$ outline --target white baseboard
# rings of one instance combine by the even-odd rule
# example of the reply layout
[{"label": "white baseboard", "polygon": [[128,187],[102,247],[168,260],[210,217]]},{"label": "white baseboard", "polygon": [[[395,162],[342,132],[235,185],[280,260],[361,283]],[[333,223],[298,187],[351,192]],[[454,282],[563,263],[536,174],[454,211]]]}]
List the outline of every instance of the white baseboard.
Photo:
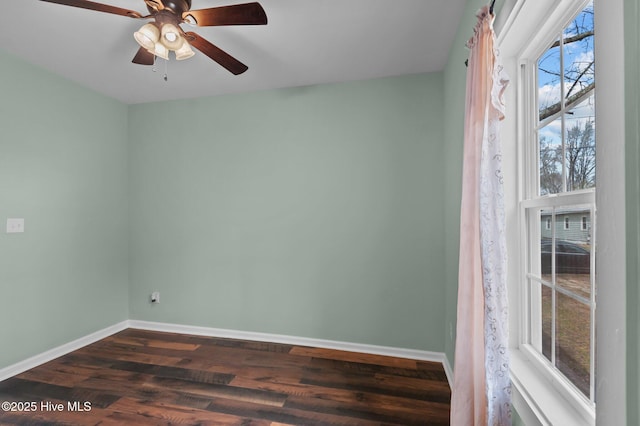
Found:
[{"label": "white baseboard", "polygon": [[129,321],[126,320],[72,341],[29,358],[4,368],[0,369],[0,382],[28,370],[38,366],[83,347],[100,340],[125,329],[129,327]]},{"label": "white baseboard", "polygon": [[156,322],[133,320],[127,320],[95,332],[7,367],[0,369],[0,381],[2,381],[102,339],[128,328],[213,337],[269,342],[347,351],[412,359],[424,361],[437,362],[442,364],[450,386],[453,378],[451,367],[444,353],[418,350],[338,341],[253,332]]},{"label": "white baseboard", "polygon": [[445,354],[443,354],[443,360],[442,362],[445,373],[446,374],[449,385],[450,388],[453,389],[453,379],[454,377],[453,370],[449,361]]},{"label": "white baseboard", "polygon": [[251,332],[214,328],[165,323],[131,320],[128,327],[137,329],[213,337],[278,343],[338,350],[387,356],[442,363],[450,386],[453,378],[451,367],[444,353],[419,350],[337,341],[255,332]]}]

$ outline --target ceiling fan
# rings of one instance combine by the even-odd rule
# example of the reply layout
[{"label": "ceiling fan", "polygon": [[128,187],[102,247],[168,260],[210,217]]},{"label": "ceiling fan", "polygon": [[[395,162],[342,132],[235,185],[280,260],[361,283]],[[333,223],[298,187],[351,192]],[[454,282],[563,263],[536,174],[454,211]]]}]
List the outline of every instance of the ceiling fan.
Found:
[{"label": "ceiling fan", "polygon": [[241,74],[247,70],[247,66],[194,32],[185,32],[179,25],[183,23],[196,26],[267,25],[267,16],[261,5],[256,2],[196,10],[191,10],[191,0],[144,0],[150,14],[144,15],[136,11],[85,0],[40,0],[42,1],[124,16],[136,19],[153,19],[153,21],[145,24],[134,33],[134,37],[141,47],[131,62],[143,65],[153,65],[156,56],[168,60],[169,51],[173,51],[177,60],[186,59],[194,55],[192,47],[197,49],[235,75]]}]

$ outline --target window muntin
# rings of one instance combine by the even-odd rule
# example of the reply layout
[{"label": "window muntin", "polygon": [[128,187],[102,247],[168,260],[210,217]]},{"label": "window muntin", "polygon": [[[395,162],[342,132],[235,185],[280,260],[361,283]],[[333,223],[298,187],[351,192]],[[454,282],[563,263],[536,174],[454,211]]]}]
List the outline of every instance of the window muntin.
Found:
[{"label": "window muntin", "polygon": [[564,28],[559,36],[537,60],[537,73],[538,91],[537,95],[538,121],[536,128],[538,136],[540,177],[539,195],[551,194],[595,187],[595,60],[594,56],[593,3],[591,2]]},{"label": "window muntin", "polygon": [[552,373],[561,376],[575,392],[593,404],[595,400],[594,386],[595,366],[595,247],[591,229],[595,224],[595,90],[593,43],[593,3],[589,2],[569,23],[558,31],[557,37],[552,41],[529,69],[534,78],[526,80],[536,82],[529,87],[536,102],[534,118],[529,123],[533,131],[536,154],[526,174],[528,194],[523,201],[527,259],[525,274],[528,330],[525,344],[532,347],[546,362]]}]

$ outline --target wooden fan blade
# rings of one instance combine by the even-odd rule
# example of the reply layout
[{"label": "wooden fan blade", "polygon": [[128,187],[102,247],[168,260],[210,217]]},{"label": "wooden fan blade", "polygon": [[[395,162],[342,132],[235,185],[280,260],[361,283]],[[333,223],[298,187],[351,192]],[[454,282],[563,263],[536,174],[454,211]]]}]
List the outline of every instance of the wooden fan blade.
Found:
[{"label": "wooden fan blade", "polygon": [[153,65],[155,60],[155,55],[152,53],[146,50],[145,48],[141,47],[136,54],[132,61],[133,63],[143,65]]},{"label": "wooden fan blade", "polygon": [[235,5],[188,11],[183,14],[183,19],[189,22],[188,16],[190,15],[195,19],[197,26],[214,26],[237,25],[263,25],[267,24],[267,17],[265,11],[258,2],[248,3]]},{"label": "wooden fan blade", "polygon": [[192,32],[187,32],[185,34],[188,41],[192,46],[199,50],[213,60],[235,75],[238,75],[246,71],[248,67],[239,61],[205,39]]},{"label": "wooden fan blade", "polygon": [[157,10],[157,11],[165,9],[164,8],[164,6],[161,0],[144,0],[148,7],[149,7],[153,10]]},{"label": "wooden fan blade", "polygon": [[58,4],[76,7],[86,9],[119,15],[126,16],[133,18],[142,18],[141,14],[135,11],[117,7],[89,1],[85,0],[39,0],[42,1]]}]

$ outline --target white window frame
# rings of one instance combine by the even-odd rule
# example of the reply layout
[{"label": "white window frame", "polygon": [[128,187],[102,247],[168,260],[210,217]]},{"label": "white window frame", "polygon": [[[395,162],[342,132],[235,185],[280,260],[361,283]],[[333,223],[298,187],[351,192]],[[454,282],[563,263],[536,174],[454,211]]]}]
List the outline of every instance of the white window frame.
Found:
[{"label": "white window frame", "polygon": [[[541,354],[541,328],[542,319],[539,314],[542,304],[539,292],[536,296],[530,291],[522,291],[522,305],[528,313],[524,319],[524,326],[518,348],[526,355],[528,359],[565,397],[579,411],[583,412],[585,416],[595,418],[595,404],[586,397],[560,372],[551,366],[554,362],[553,350],[554,344],[552,344],[552,363]],[[534,263],[540,260],[539,247],[535,248],[527,246],[526,241],[532,238],[525,235],[530,234],[535,235],[534,241],[540,241],[540,229],[536,229],[539,225],[537,220],[526,221],[527,210],[539,208],[559,208],[576,205],[589,205],[594,218],[596,195],[594,190],[584,190],[527,199],[520,202],[520,211],[523,237],[522,242],[521,263],[526,266],[529,262],[534,262],[531,269],[539,269],[540,265]],[[595,293],[595,256],[591,256],[591,293],[592,297],[590,309],[591,313],[591,323],[595,325],[595,301],[593,297]],[[590,376],[595,379],[595,345],[591,345],[590,352]],[[524,289],[529,289],[529,281],[538,281],[530,274],[524,275],[525,267],[520,281]],[[595,342],[595,326],[590,329],[591,342]],[[537,170],[529,168],[530,178],[536,178]],[[555,280],[548,287],[554,291],[560,292],[556,285]],[[592,379],[590,386],[590,395],[594,394],[595,384]],[[555,343],[555,336],[552,336],[552,343]],[[563,220],[566,229],[566,216]],[[533,141],[528,142],[535,145]]]},{"label": "white window frame", "polygon": [[588,230],[588,221],[587,216],[582,216],[581,219],[581,230],[585,231]]},{"label": "white window frame", "polygon": [[[552,333],[552,361],[550,362],[542,355],[540,346],[542,325],[540,292],[536,295],[531,287],[543,285],[536,282],[526,266],[531,263],[531,270],[539,270],[540,264],[535,264],[540,258],[539,248],[536,254],[534,246],[526,247],[533,234],[539,242],[540,233],[538,220],[527,221],[526,213],[529,209],[566,207],[580,204],[591,206],[592,215],[595,211],[595,190],[591,189],[539,196],[539,152],[537,130],[539,126],[537,94],[538,89],[537,78],[538,60],[556,39],[560,33],[589,2],[589,0],[574,1],[565,11],[554,14],[548,21],[554,25],[544,32],[544,37],[531,43],[526,52],[519,60],[519,90],[525,95],[518,107],[522,109],[520,127],[525,130],[518,141],[527,154],[520,164],[520,175],[524,185],[520,203],[522,232],[526,236],[521,240],[522,254],[521,264],[525,266],[521,278],[523,287],[528,290],[522,291],[522,304],[528,314],[523,315],[524,331],[519,344],[520,348],[526,355],[528,359],[544,376],[548,378],[573,406],[586,417],[595,419],[595,403],[587,398],[558,370],[551,365],[555,363],[555,333]],[[595,351],[595,298],[590,299],[591,323],[590,377],[592,377],[589,394],[594,395]],[[591,277],[591,294],[595,296],[595,256],[592,256]],[[570,230],[570,216],[563,216],[562,221],[564,230]],[[557,290],[554,279],[550,286],[554,294]]]},{"label": "white window frame", "polygon": [[496,24],[498,43],[505,69],[512,79],[506,94],[507,115],[502,125],[505,183],[505,201],[509,258],[508,271],[510,319],[511,374],[513,385],[513,404],[526,425],[588,425],[596,423],[600,425],[625,424],[627,411],[625,347],[626,343],[625,233],[623,208],[625,192],[624,152],[625,140],[624,79],[624,0],[602,0],[595,3],[596,50],[598,55],[596,96],[598,100],[596,139],[608,141],[596,147],[598,162],[598,230],[592,229],[591,234],[594,239],[597,233],[599,253],[597,261],[598,281],[607,282],[607,291],[598,294],[597,327],[598,338],[597,355],[597,411],[594,416],[570,403],[559,389],[562,385],[541,374],[520,347],[520,342],[525,340],[526,327],[521,316],[524,309],[521,281],[523,268],[519,242],[523,239],[518,201],[524,192],[523,181],[519,171],[528,153],[513,141],[520,140],[524,132],[521,119],[524,112],[516,106],[527,95],[520,89],[519,60],[523,57],[535,57],[526,47],[534,43],[542,44],[544,36],[553,30],[552,19],[565,12],[569,20],[576,9],[574,0],[505,0],[502,8],[498,10]]}]

